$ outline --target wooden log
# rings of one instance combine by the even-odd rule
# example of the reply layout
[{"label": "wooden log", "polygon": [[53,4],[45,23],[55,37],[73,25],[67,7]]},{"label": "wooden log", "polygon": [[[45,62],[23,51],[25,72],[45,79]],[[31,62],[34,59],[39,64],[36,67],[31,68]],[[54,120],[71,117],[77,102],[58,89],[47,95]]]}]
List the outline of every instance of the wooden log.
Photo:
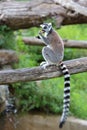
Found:
[{"label": "wooden log", "polygon": [[[65,47],[70,48],[82,48],[86,49],[87,47],[87,41],[83,41],[73,40],[63,40],[64,42]],[[45,45],[43,41],[34,37],[23,37],[23,42],[28,45],[33,45],[37,46],[35,45],[40,46],[40,45],[43,46]]]},{"label": "wooden log", "polygon": [[73,13],[77,12],[77,15],[79,13],[83,15],[87,16],[87,0],[53,0],[57,3],[60,4],[64,7],[70,10],[76,11]]},{"label": "wooden log", "polygon": [[87,41],[77,40],[64,40],[64,43],[65,47],[70,48],[78,48],[83,49],[81,48],[86,49],[87,49]]},{"label": "wooden log", "polygon": [[[48,66],[47,69],[43,69],[43,68],[39,66],[40,67],[28,68],[19,69],[11,70],[6,70],[0,71],[0,84],[5,84],[10,83],[21,82],[32,81],[41,80],[57,77],[62,76],[62,74],[58,66],[52,65],[53,66]],[[85,58],[73,59],[75,60],[64,61],[64,64],[66,64],[69,70],[70,74],[74,74],[83,72],[87,71],[87,57],[83,57]]]},{"label": "wooden log", "polygon": [[[48,19],[51,18],[55,20],[58,27],[62,24],[63,25],[76,24],[87,23],[87,15],[81,13],[81,14],[77,12],[72,9],[65,8],[57,3],[55,0],[37,0],[39,1],[31,0],[33,1],[25,2],[15,2],[17,1],[9,2],[0,2],[0,25],[6,25],[12,29],[20,29],[27,28],[31,27],[38,26],[43,22]],[[86,10],[85,12],[87,12]]]},{"label": "wooden log", "polygon": [[43,41],[40,39],[33,37],[23,37],[23,42],[27,45],[31,45],[40,46],[44,46],[45,45]]},{"label": "wooden log", "polygon": [[0,66],[8,64],[10,64],[10,65],[14,63],[18,62],[18,57],[15,52],[16,51],[10,50],[0,50]]}]

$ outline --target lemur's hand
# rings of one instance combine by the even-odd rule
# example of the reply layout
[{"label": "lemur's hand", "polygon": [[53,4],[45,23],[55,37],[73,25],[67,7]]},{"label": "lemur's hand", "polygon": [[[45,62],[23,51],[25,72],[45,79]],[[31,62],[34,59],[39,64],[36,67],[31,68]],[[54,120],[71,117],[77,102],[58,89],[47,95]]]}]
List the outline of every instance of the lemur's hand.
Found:
[{"label": "lemur's hand", "polygon": [[36,36],[36,38],[41,39],[40,36]]},{"label": "lemur's hand", "polygon": [[39,34],[40,35],[42,36],[42,31],[40,31]]},{"label": "lemur's hand", "polygon": [[40,30],[39,34],[41,35],[45,33],[43,30]]},{"label": "lemur's hand", "polygon": [[41,31],[43,30],[39,31],[39,35],[37,36],[36,37],[36,38],[41,39],[40,36],[42,36],[43,31]]},{"label": "lemur's hand", "polygon": [[42,37],[44,33],[44,31],[42,30],[40,31],[39,32],[39,36],[36,36],[36,38],[41,39],[40,36]]}]

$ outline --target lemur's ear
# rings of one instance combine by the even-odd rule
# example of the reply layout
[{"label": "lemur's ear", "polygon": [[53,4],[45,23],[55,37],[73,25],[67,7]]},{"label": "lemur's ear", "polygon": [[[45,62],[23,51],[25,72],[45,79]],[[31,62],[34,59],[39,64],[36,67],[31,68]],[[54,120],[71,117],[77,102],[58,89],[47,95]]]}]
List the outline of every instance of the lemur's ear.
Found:
[{"label": "lemur's ear", "polygon": [[49,26],[52,26],[52,23],[48,23]]},{"label": "lemur's ear", "polygon": [[44,28],[44,24],[41,24],[40,27]]}]

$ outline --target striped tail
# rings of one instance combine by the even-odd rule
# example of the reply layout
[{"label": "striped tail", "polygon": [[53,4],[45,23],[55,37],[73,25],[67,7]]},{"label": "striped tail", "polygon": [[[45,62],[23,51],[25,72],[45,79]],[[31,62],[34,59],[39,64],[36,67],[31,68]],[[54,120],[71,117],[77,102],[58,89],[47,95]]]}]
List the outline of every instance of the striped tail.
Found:
[{"label": "striped tail", "polygon": [[66,120],[69,112],[70,102],[70,75],[68,70],[65,64],[61,63],[60,66],[60,70],[61,68],[63,75],[64,73],[64,93],[63,106],[63,111],[62,116],[60,121],[59,128],[62,128],[64,123],[65,123]]}]

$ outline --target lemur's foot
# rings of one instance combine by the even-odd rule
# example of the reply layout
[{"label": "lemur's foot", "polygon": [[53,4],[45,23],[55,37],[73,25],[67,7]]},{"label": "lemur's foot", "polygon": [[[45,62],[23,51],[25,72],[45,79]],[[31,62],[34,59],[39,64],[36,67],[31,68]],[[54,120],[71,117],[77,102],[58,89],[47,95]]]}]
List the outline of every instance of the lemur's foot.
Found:
[{"label": "lemur's foot", "polygon": [[40,66],[42,66],[47,63],[44,61],[40,63]]},{"label": "lemur's foot", "polygon": [[46,62],[41,62],[40,66],[45,69],[46,69],[47,65],[48,66],[50,65]]}]

